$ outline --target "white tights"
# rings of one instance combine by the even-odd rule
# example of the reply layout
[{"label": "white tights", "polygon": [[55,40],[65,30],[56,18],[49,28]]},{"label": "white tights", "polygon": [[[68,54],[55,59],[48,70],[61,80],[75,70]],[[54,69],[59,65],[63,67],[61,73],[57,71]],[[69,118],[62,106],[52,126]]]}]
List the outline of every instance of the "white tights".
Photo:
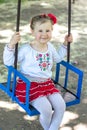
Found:
[{"label": "white tights", "polygon": [[[59,127],[61,123],[65,110],[66,106],[65,107],[65,103],[62,97],[59,93],[55,93],[57,94],[53,94],[46,97],[44,96],[45,97],[41,97],[35,100],[31,103],[33,107],[34,106],[40,113],[40,115],[39,119],[41,124],[44,129],[45,130],[58,130]],[[54,109],[54,113],[52,109],[52,107]]]}]

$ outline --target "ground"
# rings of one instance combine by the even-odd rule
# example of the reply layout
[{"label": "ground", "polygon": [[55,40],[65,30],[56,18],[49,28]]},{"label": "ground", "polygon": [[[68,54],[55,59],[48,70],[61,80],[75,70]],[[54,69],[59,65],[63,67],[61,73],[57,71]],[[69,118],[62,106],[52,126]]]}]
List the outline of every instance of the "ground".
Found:
[{"label": "ground", "polygon": [[[87,130],[87,102],[87,92],[86,88],[87,82],[86,77],[87,79],[87,66],[86,64],[87,48],[86,44],[87,40],[86,34],[87,36],[87,11],[87,2],[84,0],[76,0],[74,5],[73,3],[72,6],[72,31],[74,42],[71,46],[71,58],[70,62],[79,62],[76,66],[84,72],[83,86],[81,99],[81,103],[77,105],[67,108],[61,125],[60,130]],[[22,37],[22,42],[29,40],[31,41],[32,40],[32,36],[30,35],[29,24],[30,18],[34,15],[38,13],[53,13],[57,16],[58,20],[58,24],[55,25],[54,29],[52,43],[57,47],[59,44],[56,43],[62,43],[65,33],[67,33],[67,15],[68,17],[67,10],[67,5],[68,5],[67,1],[63,0],[60,1],[56,0],[47,0],[41,1],[43,0],[37,1],[38,0],[32,1],[28,1],[26,0],[26,2],[22,3],[21,18],[20,29]],[[42,130],[42,127],[41,127],[37,117],[29,117],[16,103],[12,103],[11,99],[5,94],[1,91],[0,92],[0,130]],[[8,43],[12,34],[15,30],[16,20],[16,3],[8,3],[4,4],[0,4],[0,82],[2,82],[6,79],[5,76],[6,72],[2,61],[2,55],[4,47],[5,44]]]}]

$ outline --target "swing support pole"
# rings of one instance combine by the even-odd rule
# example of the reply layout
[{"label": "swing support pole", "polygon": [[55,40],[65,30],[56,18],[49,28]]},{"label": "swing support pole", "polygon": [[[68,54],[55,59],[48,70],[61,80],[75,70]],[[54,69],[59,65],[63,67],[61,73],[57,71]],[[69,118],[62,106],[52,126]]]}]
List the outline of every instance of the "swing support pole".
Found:
[{"label": "swing support pole", "polygon": [[[68,37],[70,35],[71,31],[71,0],[68,0]],[[70,61],[70,42],[68,42],[67,49],[67,63],[71,62]],[[68,81],[69,69],[70,68],[66,67],[66,72],[65,81],[64,85],[66,89],[66,87],[68,82],[66,81]]]},{"label": "swing support pole", "polygon": [[[21,4],[21,0],[18,0],[17,13],[17,19],[16,28],[16,32],[19,32],[20,19],[20,14]],[[18,53],[18,42],[15,46],[15,55],[14,68],[17,69],[17,65]]]}]

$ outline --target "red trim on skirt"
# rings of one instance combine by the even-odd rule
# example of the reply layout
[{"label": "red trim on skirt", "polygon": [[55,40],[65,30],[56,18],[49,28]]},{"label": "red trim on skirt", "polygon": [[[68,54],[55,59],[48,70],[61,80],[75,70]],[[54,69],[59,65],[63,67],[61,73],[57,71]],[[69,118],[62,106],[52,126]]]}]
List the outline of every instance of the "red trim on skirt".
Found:
[{"label": "red trim on skirt", "polygon": [[[55,86],[52,80],[50,79],[46,80],[48,81],[42,82],[31,82],[30,91],[30,95],[29,96],[30,102],[38,98],[38,97],[45,96],[55,93],[59,92],[59,90],[55,88]],[[15,94],[18,98],[20,102],[24,103],[26,98],[26,84],[27,83],[23,82],[20,78],[17,82]]]}]

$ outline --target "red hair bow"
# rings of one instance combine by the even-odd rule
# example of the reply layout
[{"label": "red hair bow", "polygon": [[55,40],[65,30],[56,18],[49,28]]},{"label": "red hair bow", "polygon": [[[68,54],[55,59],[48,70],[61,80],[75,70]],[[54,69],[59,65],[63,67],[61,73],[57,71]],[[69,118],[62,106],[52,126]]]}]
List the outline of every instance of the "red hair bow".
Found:
[{"label": "red hair bow", "polygon": [[48,14],[48,15],[53,22],[53,24],[56,24],[57,23],[57,19],[55,15],[51,13]]}]

